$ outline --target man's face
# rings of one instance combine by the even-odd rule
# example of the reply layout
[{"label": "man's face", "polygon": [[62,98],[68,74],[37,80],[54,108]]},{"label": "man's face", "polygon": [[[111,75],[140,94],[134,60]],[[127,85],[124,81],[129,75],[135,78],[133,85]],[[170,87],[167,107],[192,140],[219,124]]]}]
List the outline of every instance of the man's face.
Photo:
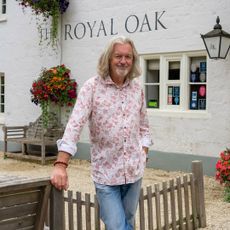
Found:
[{"label": "man's face", "polygon": [[123,79],[125,79],[131,70],[133,63],[133,54],[131,45],[128,43],[126,44],[116,44],[114,47],[110,62],[110,74],[112,78]]}]

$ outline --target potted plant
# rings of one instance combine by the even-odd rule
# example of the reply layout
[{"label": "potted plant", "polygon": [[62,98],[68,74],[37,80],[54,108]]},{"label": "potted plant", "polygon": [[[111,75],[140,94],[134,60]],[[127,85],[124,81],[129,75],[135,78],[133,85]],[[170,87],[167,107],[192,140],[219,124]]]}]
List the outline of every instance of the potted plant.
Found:
[{"label": "potted plant", "polygon": [[77,95],[77,82],[73,79],[70,78],[70,70],[63,64],[51,68],[47,70],[48,69],[42,69],[41,73],[37,80],[32,83],[32,87],[30,90],[32,96],[31,101],[37,105],[40,105],[42,112],[43,126],[46,128],[48,124],[48,112],[49,108],[56,105],[60,107],[67,106],[71,107],[74,105]]},{"label": "potted plant", "polygon": [[[64,13],[68,7],[69,5],[69,1],[67,0],[15,0],[18,1],[20,6],[22,6],[23,10],[26,8],[31,8],[32,12],[36,15],[42,15],[43,17],[43,21],[45,21],[49,18],[51,17],[52,21],[51,22],[51,43],[53,47],[57,45],[58,33],[58,27],[60,15]],[[41,29],[40,23],[37,29]]]},{"label": "potted plant", "polygon": [[230,149],[227,148],[226,150],[221,152],[220,155],[220,157],[216,164],[216,181],[217,179],[220,183],[224,185],[224,200],[228,202],[230,202]]}]

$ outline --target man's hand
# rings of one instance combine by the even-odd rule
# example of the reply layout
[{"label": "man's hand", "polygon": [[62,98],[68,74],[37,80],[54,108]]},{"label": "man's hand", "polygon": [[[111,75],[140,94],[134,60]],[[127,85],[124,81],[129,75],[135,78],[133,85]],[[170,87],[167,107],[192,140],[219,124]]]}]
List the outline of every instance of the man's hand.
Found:
[{"label": "man's hand", "polygon": [[51,174],[51,182],[56,188],[60,190],[64,189],[67,190],[69,185],[67,171],[68,163],[71,156],[71,155],[65,152],[59,152],[58,155],[57,160],[55,161],[53,170]]},{"label": "man's hand", "polygon": [[69,185],[67,171],[65,166],[60,165],[56,164],[58,165],[55,165],[53,170],[51,174],[51,182],[56,188],[60,190],[64,189],[67,190]]},{"label": "man's hand", "polygon": [[144,146],[142,146],[142,148],[146,154],[147,156],[149,148]]}]

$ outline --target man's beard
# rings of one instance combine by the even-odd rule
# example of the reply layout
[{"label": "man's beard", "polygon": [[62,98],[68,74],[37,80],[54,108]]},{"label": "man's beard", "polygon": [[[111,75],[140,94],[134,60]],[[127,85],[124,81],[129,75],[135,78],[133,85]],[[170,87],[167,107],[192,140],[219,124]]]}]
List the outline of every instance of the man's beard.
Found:
[{"label": "man's beard", "polygon": [[115,70],[117,75],[123,78],[124,78],[128,75],[130,71],[129,68],[125,67],[116,67]]}]

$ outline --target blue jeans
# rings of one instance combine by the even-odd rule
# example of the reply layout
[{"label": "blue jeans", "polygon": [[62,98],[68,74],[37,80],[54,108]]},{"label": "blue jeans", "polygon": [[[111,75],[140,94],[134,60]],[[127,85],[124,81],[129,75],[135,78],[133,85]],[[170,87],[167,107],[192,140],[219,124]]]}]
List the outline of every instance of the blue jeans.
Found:
[{"label": "blue jeans", "polygon": [[96,193],[97,198],[100,208],[100,216],[106,227],[106,230],[134,230],[134,220],[137,207],[139,199],[140,192],[142,179],[139,179],[137,182],[129,184],[111,186],[95,183]]}]

